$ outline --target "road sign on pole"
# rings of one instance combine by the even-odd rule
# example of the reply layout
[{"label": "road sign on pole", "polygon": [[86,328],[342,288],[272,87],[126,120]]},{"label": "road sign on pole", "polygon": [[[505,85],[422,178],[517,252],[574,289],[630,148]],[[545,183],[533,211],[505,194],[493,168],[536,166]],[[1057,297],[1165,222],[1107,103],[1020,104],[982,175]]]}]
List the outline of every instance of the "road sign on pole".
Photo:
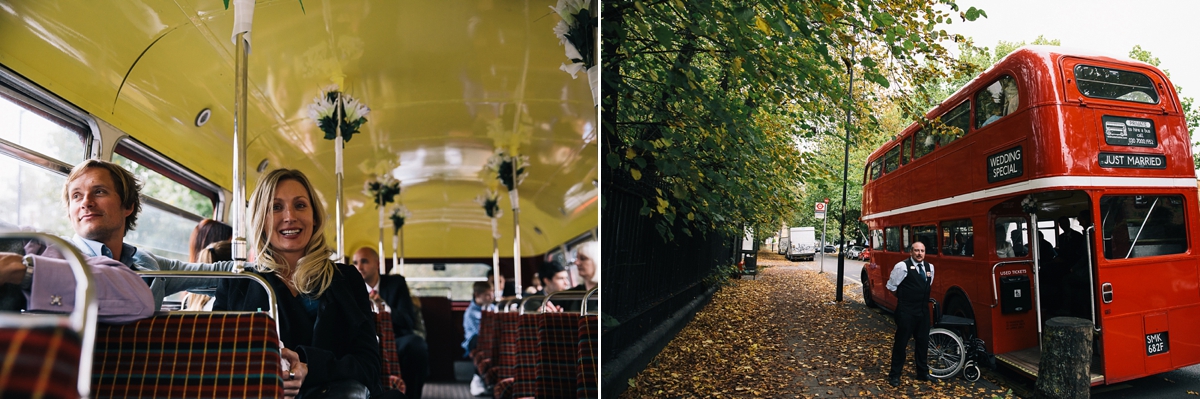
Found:
[{"label": "road sign on pole", "polygon": [[815,205],[815,217],[819,219],[824,219],[826,211],[826,203],[822,202],[817,202]]}]

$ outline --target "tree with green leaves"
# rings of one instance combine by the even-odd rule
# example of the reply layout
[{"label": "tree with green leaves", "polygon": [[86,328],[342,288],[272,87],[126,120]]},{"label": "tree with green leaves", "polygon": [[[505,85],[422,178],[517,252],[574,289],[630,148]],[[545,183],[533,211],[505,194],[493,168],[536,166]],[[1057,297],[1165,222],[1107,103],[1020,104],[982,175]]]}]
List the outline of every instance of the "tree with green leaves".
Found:
[{"label": "tree with green leaves", "polygon": [[[1187,97],[1183,96],[1183,90],[1179,85],[1174,85],[1174,89],[1180,98],[1180,102],[1183,109],[1188,131],[1194,134],[1200,126],[1200,108],[1197,108],[1193,97]],[[1147,63],[1156,67],[1160,66],[1161,61],[1152,55],[1150,51],[1143,49],[1140,45],[1136,45],[1129,51],[1129,57]],[[1194,164],[1195,169],[1200,169],[1200,157],[1194,157]],[[1166,69],[1162,69],[1169,79],[1171,73]],[[1200,141],[1193,141],[1193,147],[1200,146]]]},{"label": "tree with green leaves", "polygon": [[[822,168],[806,163],[806,152],[822,139],[858,142],[859,132],[880,125],[869,105],[878,101],[900,101],[907,115],[915,114],[904,91],[946,71],[929,65],[954,61],[940,42],[962,39],[937,28],[939,24],[973,20],[985,14],[975,7],[961,12],[952,0],[913,0],[889,2],[825,0],[806,1],[782,0],[769,5],[715,0],[693,2],[665,0],[603,3],[603,50],[602,148],[607,182],[631,181],[655,186],[653,198],[646,198],[642,214],[655,220],[660,234],[669,242],[677,231],[688,235],[717,231],[736,236],[743,222],[768,235],[800,209],[808,209],[795,187],[807,187]],[[851,98],[847,68],[853,68],[856,90]],[[851,126],[844,126],[847,111],[855,113]]]}]

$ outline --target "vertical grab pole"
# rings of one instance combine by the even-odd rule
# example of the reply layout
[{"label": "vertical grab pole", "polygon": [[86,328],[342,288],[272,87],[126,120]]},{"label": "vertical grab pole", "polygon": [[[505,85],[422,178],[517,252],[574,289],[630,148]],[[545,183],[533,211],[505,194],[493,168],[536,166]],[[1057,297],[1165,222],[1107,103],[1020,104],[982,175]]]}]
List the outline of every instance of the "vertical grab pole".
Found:
[{"label": "vertical grab pole", "polygon": [[1094,232],[1094,225],[1092,226],[1087,226],[1084,232],[1087,251],[1086,254],[1088,260],[1087,271],[1089,278],[1089,307],[1091,311],[1091,318],[1094,330],[1098,332],[1100,328],[1096,322],[1096,307],[1094,291],[1094,278],[1092,264],[1093,264],[1092,253],[1092,235]]},{"label": "vertical grab pole", "polygon": [[1039,351],[1042,347],[1042,334],[1043,326],[1041,302],[1043,296],[1040,287],[1040,280],[1039,275],[1040,261],[1039,257],[1040,253],[1040,240],[1037,235],[1038,231],[1038,223],[1036,213],[1030,213],[1031,222],[1030,240],[1029,245],[1031,254],[1033,258],[1033,274],[1035,291],[1037,294],[1035,298],[1036,305],[1035,305],[1037,320]]},{"label": "vertical grab pole", "polygon": [[231,204],[234,213],[231,226],[235,235],[231,243],[231,249],[235,264],[232,271],[237,274],[243,271],[248,257],[248,252],[246,236],[246,194],[245,190],[246,174],[246,157],[245,150],[246,146],[247,82],[247,61],[249,50],[245,36],[246,32],[238,32],[235,38],[235,60],[236,64],[235,91],[235,118],[233,161],[233,192]]}]

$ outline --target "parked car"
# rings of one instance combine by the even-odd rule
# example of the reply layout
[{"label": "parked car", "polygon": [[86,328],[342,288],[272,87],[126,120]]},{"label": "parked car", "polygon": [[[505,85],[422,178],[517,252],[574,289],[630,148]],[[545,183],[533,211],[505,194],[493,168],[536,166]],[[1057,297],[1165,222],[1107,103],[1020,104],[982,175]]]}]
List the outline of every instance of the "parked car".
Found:
[{"label": "parked car", "polygon": [[854,259],[858,259],[858,258],[863,250],[863,246],[852,246],[847,250],[845,254],[847,258]]},{"label": "parked car", "polygon": [[825,253],[835,253],[836,251],[836,247],[833,245],[825,245],[823,250],[824,250]]},{"label": "parked car", "polygon": [[861,252],[859,256],[859,260],[864,261],[870,261],[870,257],[871,249],[869,248],[864,248]]}]

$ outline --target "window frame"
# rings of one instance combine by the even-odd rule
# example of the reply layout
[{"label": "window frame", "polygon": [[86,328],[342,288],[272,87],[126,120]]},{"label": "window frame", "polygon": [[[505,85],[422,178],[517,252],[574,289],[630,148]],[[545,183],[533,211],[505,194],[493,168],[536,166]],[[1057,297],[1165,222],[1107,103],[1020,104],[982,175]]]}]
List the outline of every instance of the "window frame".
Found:
[{"label": "window frame", "polygon": [[[1087,64],[1081,62],[1074,65],[1071,69],[1075,84],[1075,89],[1083,96],[1088,98],[1126,102],[1147,105],[1161,105],[1163,97],[1158,91],[1155,81],[1147,74],[1126,69],[1121,69],[1095,65]],[[1124,99],[1117,97],[1109,97],[1090,95],[1080,86],[1081,80],[1079,76],[1079,72],[1081,68],[1091,68],[1130,74],[1137,75],[1145,78],[1149,85],[1150,93],[1153,93],[1153,102],[1146,102],[1129,99]],[[1120,83],[1104,81],[1099,83],[1110,85]]]},{"label": "window frame", "polygon": [[219,216],[224,214],[224,194],[222,189],[214,183],[156,151],[150,147],[129,136],[124,136],[118,140],[113,149],[113,154],[122,156],[202,195],[212,200],[213,210],[213,215],[198,215],[146,195],[141,196],[143,201],[169,213],[199,222],[205,218],[220,220]]},{"label": "window frame", "polygon": [[[982,89],[978,91],[974,97],[975,108],[974,117],[975,121],[974,125],[974,129],[978,130],[993,123],[997,122],[1016,112],[1020,109],[1020,104],[1021,92],[1014,78],[1010,75],[1003,75],[987,85]],[[1001,101],[998,106],[1000,110],[999,117],[990,123],[985,123],[986,119],[982,117],[985,102],[980,98],[987,95],[986,99],[994,99],[995,97],[988,88],[998,84],[1000,85],[999,93],[1001,97]],[[1010,112],[1005,112],[1008,108],[1006,89],[1010,86],[1005,85],[1005,81],[1009,82],[1015,91],[1017,104]]]}]

